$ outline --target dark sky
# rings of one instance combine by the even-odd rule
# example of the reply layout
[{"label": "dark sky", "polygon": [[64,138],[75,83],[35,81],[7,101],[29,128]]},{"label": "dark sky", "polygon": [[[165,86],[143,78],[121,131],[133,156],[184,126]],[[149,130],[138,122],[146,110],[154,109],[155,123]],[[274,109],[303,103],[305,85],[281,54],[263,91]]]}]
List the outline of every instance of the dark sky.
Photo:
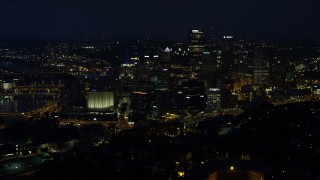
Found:
[{"label": "dark sky", "polygon": [[107,39],[135,39],[147,37],[170,40],[181,39],[187,39],[187,34],[189,29],[200,27],[206,29],[212,27],[216,35],[222,35],[226,34],[240,36],[249,35],[258,38],[279,38],[302,37],[319,37],[320,31],[320,0],[112,0],[9,0],[0,0],[0,37],[39,38],[97,38],[103,35]]}]

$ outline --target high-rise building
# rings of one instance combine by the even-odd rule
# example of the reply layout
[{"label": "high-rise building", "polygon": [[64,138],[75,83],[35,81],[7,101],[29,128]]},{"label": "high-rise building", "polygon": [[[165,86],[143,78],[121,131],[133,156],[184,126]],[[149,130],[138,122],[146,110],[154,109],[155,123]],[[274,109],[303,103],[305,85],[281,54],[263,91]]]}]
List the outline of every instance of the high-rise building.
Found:
[{"label": "high-rise building", "polygon": [[202,55],[205,49],[205,34],[203,30],[199,29],[197,30],[191,30],[189,37],[189,49],[190,61],[192,65],[195,65],[202,61]]},{"label": "high-rise building", "polygon": [[222,74],[225,74],[222,76],[228,75],[226,76],[230,76],[233,69],[234,63],[235,54],[234,53],[234,41],[233,36],[223,36],[223,39],[221,45],[221,61],[220,59],[221,67],[218,69],[220,69]]},{"label": "high-rise building", "polygon": [[218,111],[221,109],[221,98],[220,89],[216,88],[209,88],[207,91],[207,112],[211,112]]},{"label": "high-rise building", "polygon": [[202,65],[201,63],[200,76],[203,81],[204,81],[206,89],[210,87],[215,87],[216,85],[217,67],[217,62],[215,54],[209,51],[205,51],[204,53],[203,51]]},{"label": "high-rise building", "polygon": [[254,84],[257,85],[262,85],[266,83],[269,78],[269,63],[266,56],[266,52],[264,50],[257,48],[255,48],[254,55]]},{"label": "high-rise building", "polygon": [[170,61],[171,59],[171,50],[167,47],[164,51],[164,56],[166,61]]}]

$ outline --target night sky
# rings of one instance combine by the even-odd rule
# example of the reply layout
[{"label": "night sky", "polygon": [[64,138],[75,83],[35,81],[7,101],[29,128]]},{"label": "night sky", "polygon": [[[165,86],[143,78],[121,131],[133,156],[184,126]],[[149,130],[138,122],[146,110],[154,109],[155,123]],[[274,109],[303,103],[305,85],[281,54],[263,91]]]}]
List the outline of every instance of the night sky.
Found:
[{"label": "night sky", "polygon": [[319,37],[320,31],[320,1],[312,0],[116,0],[112,1],[102,0],[0,0],[0,38],[98,38],[103,36],[107,39],[135,39],[149,37],[164,40],[172,40],[187,39],[187,34],[189,29],[198,28],[210,29],[211,26],[213,31],[217,36],[223,35],[248,36],[259,38],[283,38],[300,37],[304,38]]}]

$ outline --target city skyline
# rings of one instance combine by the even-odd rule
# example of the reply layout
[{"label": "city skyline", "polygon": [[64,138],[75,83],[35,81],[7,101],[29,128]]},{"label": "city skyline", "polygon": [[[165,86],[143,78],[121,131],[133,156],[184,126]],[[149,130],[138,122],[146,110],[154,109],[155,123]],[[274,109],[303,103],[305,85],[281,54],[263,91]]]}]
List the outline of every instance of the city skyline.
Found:
[{"label": "city skyline", "polygon": [[147,39],[129,42],[116,41],[112,42],[91,40],[81,41],[37,41],[37,37],[22,41],[0,41],[0,179],[82,179],[88,177],[95,179],[205,179],[212,177],[216,179],[319,179],[320,176],[316,166],[319,162],[320,114],[320,41],[291,41],[287,43],[281,43],[234,38],[230,35],[213,39],[201,29],[191,29],[189,35],[188,42],[166,42]]},{"label": "city skyline", "polygon": [[141,0],[133,1],[123,0],[108,2],[104,0],[1,0],[0,8],[0,179],[20,180],[67,179],[149,179],[194,180],[209,179],[215,180],[238,179],[280,180],[285,179],[320,179],[318,168],[320,160],[320,49],[318,1],[287,0],[198,0],[153,1]]},{"label": "city skyline", "polygon": [[244,37],[249,36],[254,38],[275,39],[304,38],[319,37],[318,34],[320,27],[317,22],[320,20],[320,13],[316,10],[320,3],[316,1],[310,1],[306,2],[299,0],[290,1],[286,0],[280,1],[262,1],[256,2],[251,0],[233,1],[235,0],[221,1],[213,1],[205,0],[198,2],[190,0],[186,1],[154,1],[150,2],[143,0],[133,2],[124,0],[109,2],[96,0],[92,1],[87,0],[73,1],[75,0],[63,1],[47,1],[43,2],[35,0],[22,1],[20,0],[12,1],[0,1],[0,24],[2,28],[0,30],[0,38],[75,38],[102,38],[109,39],[130,40],[148,37],[163,40],[184,40],[188,38],[188,29],[193,29],[202,28],[211,31],[215,36],[230,35]]}]

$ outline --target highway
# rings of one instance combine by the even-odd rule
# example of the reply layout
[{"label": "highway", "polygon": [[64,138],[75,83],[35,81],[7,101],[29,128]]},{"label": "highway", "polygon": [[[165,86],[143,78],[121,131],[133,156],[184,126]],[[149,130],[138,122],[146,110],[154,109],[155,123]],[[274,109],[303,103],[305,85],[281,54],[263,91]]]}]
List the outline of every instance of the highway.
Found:
[{"label": "highway", "polygon": [[271,101],[272,104],[276,106],[288,104],[297,103],[311,101],[319,101],[319,99],[315,99],[312,95],[308,96],[296,97],[291,97],[288,99],[281,101]]},{"label": "highway", "polygon": [[71,119],[61,119],[60,122],[60,124],[64,125],[73,124],[78,127],[82,125],[83,125],[100,124],[107,127],[111,124],[117,124],[120,122],[118,121],[97,121],[87,120]]},{"label": "highway", "polygon": [[231,115],[235,116],[240,114],[244,112],[244,110],[236,108],[232,109],[226,109],[220,112],[209,113],[199,114],[198,116],[194,117],[188,117],[182,120],[182,122],[186,122],[195,121],[200,122],[198,121],[203,121],[209,118],[213,118],[221,115]]}]

